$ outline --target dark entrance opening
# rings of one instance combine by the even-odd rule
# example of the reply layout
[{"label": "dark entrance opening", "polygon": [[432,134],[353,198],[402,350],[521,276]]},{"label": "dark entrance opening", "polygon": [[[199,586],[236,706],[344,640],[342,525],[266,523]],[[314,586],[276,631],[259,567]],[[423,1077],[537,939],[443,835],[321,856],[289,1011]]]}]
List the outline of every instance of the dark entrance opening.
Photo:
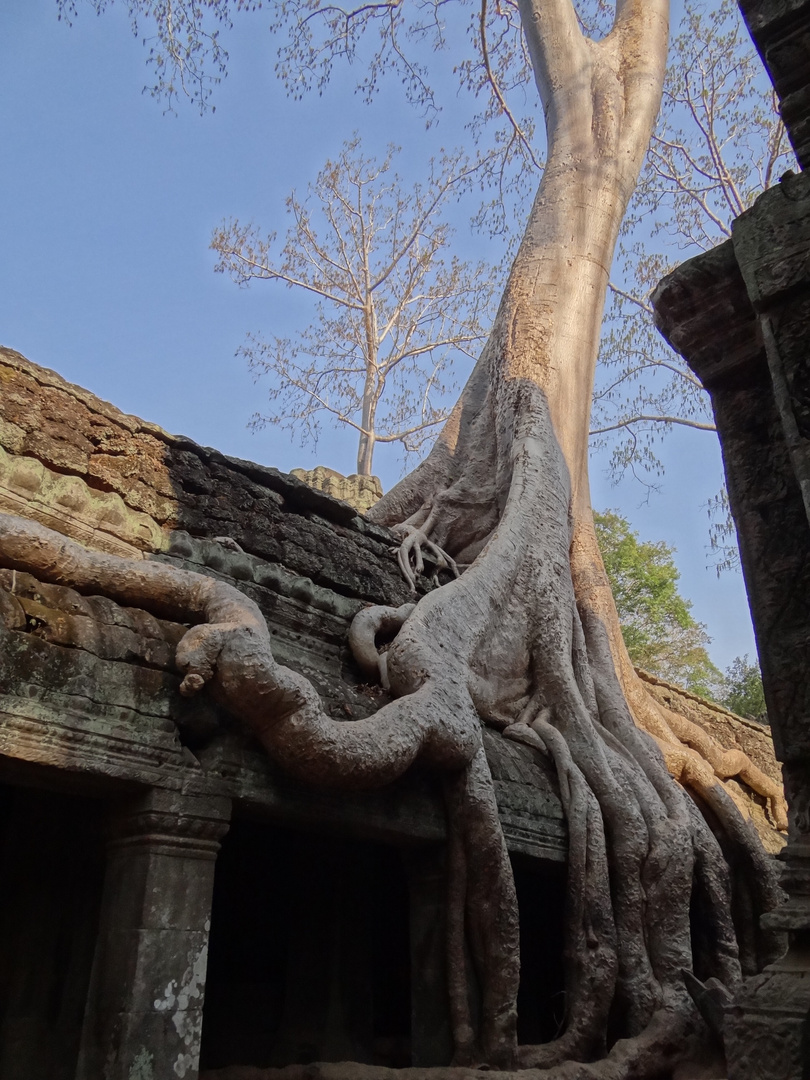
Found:
[{"label": "dark entrance opening", "polygon": [[303,833],[262,822],[235,819],[223,843],[216,870],[202,1039],[201,1068],[211,1069],[234,1065],[272,1066],[323,1060],[348,1060],[397,1066],[410,1064],[410,974],[407,882],[397,848]]},{"label": "dark entrance opening", "polygon": [[0,785],[0,1017],[0,1076],[5,1080],[74,1080],[97,930],[104,869],[102,833],[103,807],[96,799],[4,784]]},{"label": "dark entrance opening", "polygon": [[566,865],[559,863],[513,858],[513,866],[520,918],[521,973],[518,1000],[518,1044],[533,1045],[550,1041],[562,1033],[565,1009],[563,954]]}]

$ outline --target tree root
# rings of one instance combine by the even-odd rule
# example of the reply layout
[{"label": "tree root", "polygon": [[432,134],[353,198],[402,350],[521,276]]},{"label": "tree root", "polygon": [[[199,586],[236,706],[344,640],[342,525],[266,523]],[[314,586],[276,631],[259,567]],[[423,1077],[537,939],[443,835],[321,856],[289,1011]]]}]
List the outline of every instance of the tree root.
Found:
[{"label": "tree root", "polygon": [[[459,1025],[460,1052],[502,1065],[513,1065],[516,1056],[515,1015],[519,960],[517,910],[512,877],[481,737],[481,726],[466,687],[464,655],[444,654],[430,634],[414,636],[407,665],[400,659],[387,667],[393,692],[401,695],[370,718],[351,722],[334,721],[323,712],[317,693],[306,678],[274,661],[266,624],[256,604],[236,589],[214,579],[157,562],[130,560],[90,551],[32,521],[0,513],[0,565],[32,574],[44,582],[70,586],[81,593],[101,593],[122,604],[145,608],[164,618],[194,623],[175,650],[183,694],[195,694],[207,685],[218,702],[242,719],[275,761],[305,782],[352,790],[388,785],[417,760],[458,778],[459,813],[454,826],[463,870],[452,886],[465,901],[463,927],[468,935],[483,997],[484,1019],[474,1045]],[[372,609],[363,614],[356,635],[371,666],[375,627],[400,626],[398,642],[408,639],[408,606],[400,610]],[[427,604],[419,614],[441,621],[445,614]]]},{"label": "tree root", "polygon": [[[566,1027],[560,1038],[545,1046],[519,1048],[521,1066],[553,1070],[548,1075],[633,1076],[631,1061],[644,1060],[648,1032],[666,1015],[676,1027],[698,1022],[681,973],[695,968],[733,988],[751,963],[747,948],[743,966],[738,945],[751,932],[733,921],[742,908],[732,897],[745,889],[737,874],[732,880],[723,849],[685,789],[709,812],[726,845],[741,853],[749,875],[758,877],[748,914],[772,908],[779,901],[773,871],[751,826],[747,824],[715,771],[739,774],[770,797],[773,785],[743,754],[729,753],[689,723],[674,725],[693,745],[685,745],[633,675],[635,696],[629,701],[618,678],[610,627],[621,642],[615,615],[593,600],[593,586],[574,557],[567,583],[569,552],[561,546],[570,497],[562,480],[559,503],[553,503],[555,461],[538,454],[536,445],[521,455],[519,429],[514,434],[513,470],[498,531],[486,538],[486,550],[458,581],[441,592],[473,591],[499,613],[487,627],[485,662],[473,655],[468,679],[480,715],[512,737],[550,756],[556,766],[569,832],[566,950]],[[689,913],[693,889],[712,932],[694,937]],[[589,574],[605,589],[606,580],[594,539]],[[459,501],[440,492],[424,492],[423,507]],[[614,1048],[599,1065],[576,1067],[571,1063],[601,1057],[612,1043]],[[501,550],[514,576],[507,582],[501,575]],[[525,404],[512,412],[528,418],[532,409]],[[701,757],[701,748],[710,752],[712,763]],[[665,1052],[658,1044],[659,1068]],[[616,1064],[621,1045],[624,1064]]]},{"label": "tree root", "polygon": [[400,569],[411,590],[416,592],[416,578],[424,572],[423,550],[433,556],[435,563],[434,582],[438,585],[438,572],[442,569],[450,569],[454,577],[459,578],[459,569],[452,557],[429,538],[430,531],[435,520],[435,515],[432,511],[420,526],[405,522],[392,528],[392,532],[402,541],[397,553],[397,558]]},{"label": "tree root", "polygon": [[[652,126],[665,63],[667,0],[615,4],[614,31],[598,42],[583,40],[567,2],[522,4],[523,26],[549,129],[549,160],[488,341],[452,414],[426,461],[371,509],[370,519],[399,530],[401,570],[413,589],[427,552],[452,571],[455,580],[419,600],[385,653],[384,675],[395,699],[366,720],[331,721],[308,680],[274,662],[261,613],[246,597],[216,581],[147,560],[136,564],[86,551],[28,521],[0,516],[0,563],[195,625],[176,649],[185,693],[205,687],[246,724],[280,766],[308,783],[351,788],[383,786],[418,761],[442,773],[449,814],[448,965],[457,1060],[509,1069],[518,1062],[515,1016],[519,955],[515,893],[481,734],[484,718],[553,758],[568,819],[570,847],[566,936],[566,1029],[552,1044],[518,1051],[534,1080],[646,1080],[667,1077],[702,1025],[681,973],[694,970],[735,983],[744,964],[761,962],[769,944],[755,930],[760,913],[776,903],[777,891],[755,834],[722,783],[738,774],[775,802],[777,794],[752,765],[653,708],[630,670],[594,531],[586,478],[588,417],[607,274],[619,229]],[[391,1077],[457,1080],[485,1074],[469,1068],[389,1071],[343,1063],[258,1072],[262,1079],[354,1080]],[[372,613],[355,634],[368,672],[382,673]],[[711,922],[693,951],[692,900]],[[481,1021],[470,1006],[471,984],[478,983]]]},{"label": "tree root", "polygon": [[274,661],[265,620],[255,603],[236,589],[214,579],[157,562],[133,561],[89,550],[29,520],[0,513],[0,565],[32,574],[42,581],[69,586],[84,594],[100,593],[122,604],[146,608],[162,618],[195,623],[177,646],[176,665],[183,675],[180,691],[190,696],[209,683],[216,700],[243,720],[276,760],[300,778],[329,786],[358,788],[383,786],[402,774],[418,756],[440,767],[464,768],[480,745],[480,734],[469,719],[448,727],[438,720],[439,710],[428,705],[434,694],[427,678],[408,687],[412,692],[368,719],[347,723],[334,721],[323,712],[317,693],[306,678]]},{"label": "tree root", "polygon": [[[200,1080],[655,1080],[671,1075],[674,1067],[685,1058],[705,1061],[707,1056],[705,1043],[698,1034],[699,1022],[695,1009],[685,1018],[681,1009],[664,1006],[656,1012],[644,1032],[635,1038],[617,1041],[605,1058],[596,1062],[569,1061],[553,1067],[521,1067],[515,1070],[451,1066],[447,1067],[392,1068],[349,1062],[333,1063],[323,1062],[266,1069],[240,1066],[200,1073]],[[719,1079],[725,1075],[720,1066],[714,1075]]]},{"label": "tree root", "polygon": [[[613,651],[623,688],[637,724],[655,739],[664,755],[673,778],[701,793],[716,780],[723,781],[738,777],[755,792],[767,800],[771,819],[778,830],[786,831],[788,826],[786,801],[781,786],[756,767],[749,757],[741,750],[727,750],[700,726],[682,715],[664,707],[647,692],[636,675],[623,646]],[[743,817],[750,817],[746,804],[730,786],[723,787]]]},{"label": "tree root", "polygon": [[415,608],[415,604],[406,604],[396,608],[385,606],[372,606],[362,609],[354,618],[349,631],[349,644],[355,659],[363,674],[372,680],[379,680],[385,690],[391,690],[388,678],[386,653],[378,649],[376,640],[379,634],[391,638],[397,633]]},{"label": "tree root", "polygon": [[[482,746],[468,767],[461,773],[445,775],[444,785],[448,819],[448,918],[447,961],[451,1024],[455,1047],[454,1064],[469,1065],[479,1061],[497,1069],[516,1065],[516,1002],[519,980],[519,954],[517,948],[509,955],[498,954],[499,942],[518,941],[519,931],[514,883],[499,818],[489,766]],[[470,988],[477,984],[480,990],[482,1019],[477,1038],[471,1021]],[[468,970],[465,937],[475,970]]]}]

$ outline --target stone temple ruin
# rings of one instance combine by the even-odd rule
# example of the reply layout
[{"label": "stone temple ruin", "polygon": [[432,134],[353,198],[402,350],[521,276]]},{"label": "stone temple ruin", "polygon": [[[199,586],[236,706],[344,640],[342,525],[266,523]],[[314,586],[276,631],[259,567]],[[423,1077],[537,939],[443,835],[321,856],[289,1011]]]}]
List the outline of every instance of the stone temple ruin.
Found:
[{"label": "stone temple ruin", "polygon": [[[682,265],[660,283],[653,297],[657,327],[685,359],[710,394],[722,448],[730,505],[736,524],[742,563],[756,636],[770,723],[781,762],[791,821],[782,884],[789,896],[786,905],[764,917],[771,927],[788,932],[788,954],[746,985],[725,1016],[724,1035],[731,1077],[772,1079],[810,1075],[810,743],[810,684],[807,665],[810,624],[810,374],[807,345],[810,304],[810,174],[789,171],[732,224],[732,239]],[[782,117],[802,171],[810,164],[810,4],[805,0],[739,0],[742,13],[779,98]]]},{"label": "stone temple ruin", "polygon": [[[392,1064],[437,1064],[449,1059],[442,944],[444,809],[430,776],[415,774],[386,792],[332,796],[300,786],[272,768],[264,752],[203,698],[181,698],[172,653],[185,628],[13,572],[1,570],[0,735],[3,889],[0,911],[0,1074],[4,1079],[129,1077],[139,1054],[152,1062],[153,1077],[196,1076],[201,1044],[203,1067],[345,1059]],[[28,516],[102,551],[163,560],[234,583],[260,603],[279,659],[311,678],[334,716],[348,720],[370,714],[386,697],[380,686],[367,686],[345,647],[349,620],[369,600],[398,606],[409,599],[386,531],[369,525],[353,508],[272,469],[232,460],[125,415],[7,350],[0,354],[0,510]],[[559,901],[566,842],[560,805],[546,766],[529,751],[492,735],[489,746],[498,777],[502,817],[530,905],[542,897],[546,915],[532,930],[537,979],[524,989],[541,1003],[549,1038],[557,1025]]]},{"label": "stone temple ruin", "polygon": [[[185,628],[146,613],[0,569],[0,856],[4,886],[0,899],[0,1073],[4,1080],[81,1080],[186,1077],[232,1065],[267,1065],[346,1060],[391,1066],[448,1064],[451,1052],[444,956],[444,809],[436,777],[416,768],[385,791],[333,794],[298,784],[270,763],[260,746],[206,697],[182,698],[173,650]],[[269,625],[277,658],[313,681],[334,719],[368,716],[388,698],[381,686],[366,684],[345,643],[350,620],[369,601],[399,606],[411,597],[397,567],[395,539],[344,503],[276,470],[234,460],[133,418],[6,349],[0,359],[0,511],[33,519],[97,550],[166,562],[228,581],[257,601]],[[523,970],[519,1002],[521,1040],[539,1042],[553,1038],[562,1020],[562,937],[566,831],[552,768],[539,753],[485,729],[484,737],[520,899]],[[725,747],[742,748],[766,774],[780,777],[767,730],[652,680],[654,694],[711,731]],[[782,847],[761,803],[748,791],[752,815],[769,850]]]},{"label": "stone temple ruin", "polygon": [[[255,739],[206,694],[183,698],[173,652],[187,627],[17,571],[0,568],[0,1079],[5,1080],[197,1080],[231,1067],[350,1061],[381,1068],[446,1066],[452,1053],[444,945],[446,821],[437,777],[418,766],[383,791],[338,794],[303,785],[272,764]],[[240,589],[262,609],[278,660],[312,680],[333,720],[370,717],[389,696],[361,673],[346,643],[350,622],[366,604],[401,605],[413,599],[396,563],[396,539],[339,498],[347,492],[330,469],[302,478],[224,456],[123,413],[10,350],[0,349],[0,511],[38,522],[91,549],[193,570]],[[786,956],[746,982],[734,1001],[704,1003],[724,1038],[730,1080],[792,1080],[810,1074],[810,757],[806,663],[810,627],[810,489],[806,333],[810,275],[810,191],[804,173],[787,177],[735,223],[734,240],[683,266],[662,283],[655,297],[658,325],[710,390],[721,438],[777,751],[784,763],[791,827],[785,852],[787,904],[766,918],[790,937]],[[522,966],[518,1005],[520,1042],[540,1043],[557,1035],[563,1018],[563,934],[567,836],[556,777],[538,751],[485,729],[483,735],[518,893]],[[741,6],[782,101],[783,113],[802,167],[810,160],[810,6],[807,0],[746,0]],[[653,696],[710,732],[725,749],[742,749],[772,781],[782,779],[768,730],[649,678]],[[759,795],[729,779],[771,854],[784,846]],[[440,585],[446,572],[431,564],[416,585],[421,594]]]}]

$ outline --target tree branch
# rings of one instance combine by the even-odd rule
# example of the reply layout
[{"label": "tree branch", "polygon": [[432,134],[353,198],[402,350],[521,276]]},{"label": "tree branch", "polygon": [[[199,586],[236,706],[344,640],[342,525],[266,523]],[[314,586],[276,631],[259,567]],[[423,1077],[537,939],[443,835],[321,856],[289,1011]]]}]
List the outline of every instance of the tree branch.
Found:
[{"label": "tree branch", "polygon": [[571,0],[518,0],[519,11],[537,88],[540,95],[546,117],[547,130],[551,131],[559,121],[558,111],[561,104],[561,95],[566,89],[570,94],[572,80],[571,76],[584,70],[589,64],[585,38],[582,32]]},{"label": "tree branch", "polygon": [[479,25],[482,56],[486,77],[497,103],[513,129],[515,136],[522,145],[534,167],[541,173],[543,167],[536,157],[529,141],[506,101],[493,71],[490,60],[486,29],[487,0],[481,0],[481,4]]},{"label": "tree branch", "polygon": [[716,425],[692,420],[683,417],[671,416],[643,415],[634,416],[605,427],[591,430],[588,435],[593,436],[621,429],[627,429],[638,423],[647,422],[665,424],[673,424],[704,431],[717,432]]},{"label": "tree branch", "polygon": [[611,280],[608,285],[609,290],[614,294],[624,299],[638,307],[642,311],[649,315],[653,314],[652,306],[646,301],[642,300],[617,286]]}]

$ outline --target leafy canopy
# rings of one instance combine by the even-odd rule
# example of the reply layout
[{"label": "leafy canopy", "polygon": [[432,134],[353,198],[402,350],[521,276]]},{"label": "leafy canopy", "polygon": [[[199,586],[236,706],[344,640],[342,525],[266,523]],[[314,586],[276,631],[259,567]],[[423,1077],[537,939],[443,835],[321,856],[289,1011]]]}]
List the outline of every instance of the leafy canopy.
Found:
[{"label": "leafy canopy", "polygon": [[756,660],[750,661],[748,655],[741,657],[736,657],[730,666],[725,670],[722,704],[736,714],[752,720],[767,722],[766,707],[760,669]]},{"label": "leafy canopy", "polygon": [[702,623],[697,622],[691,613],[691,603],[678,593],[679,572],[673,560],[674,549],[663,542],[642,542],[626,520],[613,510],[594,514],[597,536],[619,616],[623,637],[632,661],[636,666],[704,697],[716,698],[721,690],[722,676],[709,657],[706,646],[711,642]]}]

